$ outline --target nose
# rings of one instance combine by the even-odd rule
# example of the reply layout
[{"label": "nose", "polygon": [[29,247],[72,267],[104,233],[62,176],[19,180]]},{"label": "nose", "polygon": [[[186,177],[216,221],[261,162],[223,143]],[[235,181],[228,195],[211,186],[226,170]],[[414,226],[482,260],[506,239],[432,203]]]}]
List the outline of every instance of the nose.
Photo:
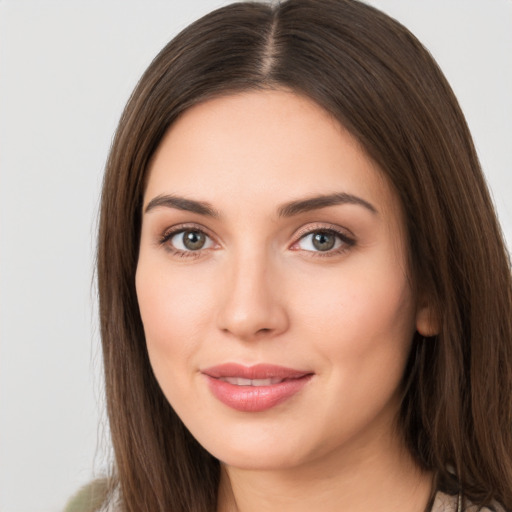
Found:
[{"label": "nose", "polygon": [[238,258],[236,262],[231,262],[225,276],[217,319],[219,329],[234,336],[239,339],[249,341],[264,338],[272,338],[286,331],[289,326],[289,319],[286,304],[286,297],[283,293],[277,271],[268,258],[253,256],[252,257]]}]

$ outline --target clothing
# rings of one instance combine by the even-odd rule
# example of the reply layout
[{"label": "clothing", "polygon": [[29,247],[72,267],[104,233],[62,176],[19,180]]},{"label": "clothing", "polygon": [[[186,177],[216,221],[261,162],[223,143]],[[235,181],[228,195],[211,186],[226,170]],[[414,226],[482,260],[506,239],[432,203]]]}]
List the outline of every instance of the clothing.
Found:
[{"label": "clothing", "polygon": [[[441,492],[437,492],[431,511],[432,512],[457,512],[459,509],[459,496],[457,495],[452,496]],[[463,507],[461,503],[461,512],[507,512],[502,507],[497,504],[493,504],[491,508],[485,507],[480,509],[473,505],[465,503]]]},{"label": "clothing", "polygon": [[105,504],[107,500],[109,489],[108,479],[102,477],[91,482],[79,490],[67,503],[63,512],[98,512],[106,509]]},{"label": "clothing", "polygon": [[[110,506],[106,504],[106,500],[108,492],[108,484],[106,479],[99,479],[92,482],[80,490],[68,503],[63,512],[115,512],[115,507],[112,503]],[[457,512],[459,509],[459,499],[458,495],[452,496],[438,491],[430,512]],[[494,503],[492,508],[485,507],[480,509],[473,505],[467,503],[461,508],[461,512],[506,512],[504,508]]]}]

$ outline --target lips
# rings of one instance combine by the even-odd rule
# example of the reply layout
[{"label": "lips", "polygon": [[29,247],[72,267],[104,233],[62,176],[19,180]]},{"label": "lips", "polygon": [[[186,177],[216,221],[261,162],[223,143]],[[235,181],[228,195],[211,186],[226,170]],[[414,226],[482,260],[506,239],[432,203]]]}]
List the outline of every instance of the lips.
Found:
[{"label": "lips", "polygon": [[208,368],[202,371],[208,382],[209,388],[213,395],[220,401],[229,407],[239,411],[248,412],[260,412],[271,408],[289,399],[301,390],[309,381],[313,375],[313,372],[293,369],[275,365],[261,364],[249,367],[233,363],[228,363]]},{"label": "lips", "polygon": [[219,379],[223,381],[234,385],[243,386],[267,386],[277,384],[283,381],[284,379],[275,378],[257,379],[249,379],[238,377],[220,377]]}]

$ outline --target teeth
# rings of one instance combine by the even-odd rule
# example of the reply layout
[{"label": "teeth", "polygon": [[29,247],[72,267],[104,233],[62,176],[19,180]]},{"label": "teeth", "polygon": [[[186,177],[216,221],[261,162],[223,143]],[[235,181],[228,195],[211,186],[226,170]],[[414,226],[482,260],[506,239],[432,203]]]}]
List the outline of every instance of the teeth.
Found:
[{"label": "teeth", "polygon": [[252,383],[250,379],[240,378],[236,378],[236,382],[235,384],[239,386],[248,386],[252,385]]},{"label": "teeth", "polygon": [[224,377],[219,379],[231,384],[241,386],[267,386],[279,383],[283,381],[283,379],[276,378],[258,379],[249,379],[237,377]]},{"label": "teeth", "polygon": [[269,379],[254,379],[252,382],[252,386],[265,386],[272,385],[273,383],[271,378],[267,378]]}]

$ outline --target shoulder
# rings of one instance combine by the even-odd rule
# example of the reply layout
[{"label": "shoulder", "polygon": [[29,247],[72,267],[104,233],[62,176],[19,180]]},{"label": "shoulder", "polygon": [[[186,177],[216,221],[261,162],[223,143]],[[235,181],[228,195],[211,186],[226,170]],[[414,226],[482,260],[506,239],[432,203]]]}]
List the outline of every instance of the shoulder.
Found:
[{"label": "shoulder", "polygon": [[79,490],[68,502],[65,507],[63,512],[115,512],[115,507],[110,504],[111,485],[109,478],[101,478],[92,481]]},{"label": "shoulder", "polygon": [[480,508],[472,504],[465,501],[464,506],[459,505],[459,495],[450,495],[439,491],[436,495],[431,511],[432,512],[457,512],[459,509],[463,512],[506,512],[505,509],[498,504],[494,503],[488,507]]}]

